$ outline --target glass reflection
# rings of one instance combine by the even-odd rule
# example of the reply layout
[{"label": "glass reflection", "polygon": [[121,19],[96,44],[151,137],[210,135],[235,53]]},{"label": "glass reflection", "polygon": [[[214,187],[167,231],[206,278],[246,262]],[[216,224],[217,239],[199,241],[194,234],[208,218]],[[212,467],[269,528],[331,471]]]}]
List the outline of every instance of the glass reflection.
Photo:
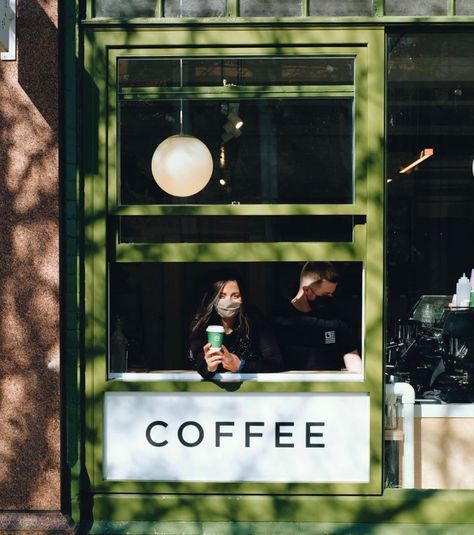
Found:
[{"label": "glass reflection", "polygon": [[257,2],[254,0],[239,0],[240,14],[243,17],[257,17],[280,16],[302,16],[302,0],[260,0]]},{"label": "glass reflection", "polygon": [[164,0],[164,17],[221,17],[226,15],[226,0],[188,0],[184,2],[181,0]]},{"label": "glass reflection", "polygon": [[301,85],[349,85],[354,83],[354,59],[345,57],[325,57],[323,58],[299,58],[295,59],[275,58],[258,58],[238,59],[234,58],[218,59],[203,59],[199,60],[183,59],[181,63],[179,59],[134,58],[118,60],[119,90],[128,87],[186,87],[209,86],[221,87],[225,85],[248,86]]},{"label": "glass reflection", "polygon": [[156,17],[156,12],[155,12],[157,3],[156,0],[129,0],[126,2],[118,2],[115,0],[95,0],[95,17],[102,17],[130,18],[137,17]]},{"label": "glass reflection", "polygon": [[372,0],[309,0],[309,8],[311,16],[372,16],[373,14]]}]

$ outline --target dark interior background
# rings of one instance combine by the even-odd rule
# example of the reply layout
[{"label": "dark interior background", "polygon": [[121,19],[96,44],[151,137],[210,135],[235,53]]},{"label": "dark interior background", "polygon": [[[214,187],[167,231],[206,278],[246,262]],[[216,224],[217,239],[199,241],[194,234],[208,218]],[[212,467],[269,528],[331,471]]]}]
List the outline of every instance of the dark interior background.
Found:
[{"label": "dark interior background", "polygon": [[[388,260],[387,277],[388,299],[388,327],[390,336],[396,318],[406,319],[421,295],[451,295],[455,292],[456,282],[463,272],[469,277],[474,266],[474,183],[473,168],[474,146],[474,32],[455,31],[451,33],[399,32],[388,34],[387,179],[387,204]],[[423,148],[433,148],[435,154],[409,173],[400,175],[399,169],[413,161]]]},{"label": "dark interior background", "polygon": [[[221,100],[155,101],[124,101],[120,103],[120,200],[121,204],[219,204],[242,203],[258,204],[265,203],[300,204],[317,203],[351,203],[353,199],[353,98],[317,99],[273,99],[263,98],[258,100],[245,100],[234,102]],[[176,197],[168,194],[159,187],[152,176],[151,161],[156,147],[167,138],[180,132],[180,106],[183,110],[183,132],[197,137],[208,147],[213,159],[213,175],[203,190],[189,197]],[[229,103],[238,106],[238,115],[243,121],[243,126],[229,139],[222,141],[227,115],[222,111],[228,109]]]}]

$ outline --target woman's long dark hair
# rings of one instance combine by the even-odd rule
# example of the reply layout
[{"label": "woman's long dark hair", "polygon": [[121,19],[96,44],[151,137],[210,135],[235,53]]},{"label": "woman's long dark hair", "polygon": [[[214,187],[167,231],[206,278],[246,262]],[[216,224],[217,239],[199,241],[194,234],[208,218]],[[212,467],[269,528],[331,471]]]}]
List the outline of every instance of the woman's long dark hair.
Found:
[{"label": "woman's long dark hair", "polygon": [[226,283],[233,281],[238,284],[240,293],[242,298],[242,302],[235,320],[235,326],[234,330],[238,330],[244,337],[249,337],[250,333],[250,326],[248,316],[246,309],[246,300],[241,282],[237,277],[231,276],[213,282],[203,297],[197,311],[192,320],[190,330],[192,335],[200,334],[212,322],[220,324],[221,320],[215,309],[215,306],[219,300],[221,292]]}]

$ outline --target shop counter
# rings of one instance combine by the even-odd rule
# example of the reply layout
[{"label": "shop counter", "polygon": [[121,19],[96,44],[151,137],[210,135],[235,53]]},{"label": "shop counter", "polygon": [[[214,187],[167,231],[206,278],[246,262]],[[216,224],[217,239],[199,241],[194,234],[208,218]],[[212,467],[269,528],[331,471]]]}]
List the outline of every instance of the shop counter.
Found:
[{"label": "shop counter", "polygon": [[415,488],[432,489],[474,489],[474,403],[455,403],[445,404],[421,401],[415,402]]}]

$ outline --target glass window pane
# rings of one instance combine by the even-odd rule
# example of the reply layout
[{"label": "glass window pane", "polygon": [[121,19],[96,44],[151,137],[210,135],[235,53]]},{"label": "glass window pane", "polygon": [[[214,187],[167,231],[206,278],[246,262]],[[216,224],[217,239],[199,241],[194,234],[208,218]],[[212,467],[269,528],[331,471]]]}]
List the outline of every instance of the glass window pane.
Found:
[{"label": "glass window pane", "polygon": [[129,0],[126,2],[119,2],[115,0],[95,0],[95,17],[118,17],[122,18],[145,17],[155,17],[155,12],[157,1],[155,0]]},{"label": "glass window pane", "polygon": [[253,59],[233,59],[184,60],[180,64],[180,60],[135,59],[120,59],[118,63],[119,89],[127,87],[185,87],[208,86],[222,87],[227,84],[239,86],[306,85],[349,85],[354,83],[354,58],[338,57],[289,59],[279,58]]},{"label": "glass window pane", "polygon": [[474,15],[474,2],[471,0],[456,0],[455,7],[455,14],[460,16],[465,15]]},{"label": "glass window pane", "polygon": [[[446,86],[443,96],[444,99],[448,98],[448,86],[453,83],[470,81],[474,80],[474,69],[473,54],[470,41],[464,34],[457,40],[450,39],[443,42],[443,50],[439,50],[440,36],[428,34],[420,34],[415,36],[411,34],[403,38],[390,37],[389,42],[389,52],[390,56],[389,73],[390,79],[393,83],[400,82],[399,90],[410,89],[416,84],[418,90],[431,92],[431,99],[434,98],[434,88],[429,84],[435,80],[438,87]],[[453,92],[451,96],[457,96]],[[450,57],[448,62],[445,58]]]},{"label": "glass window pane", "polygon": [[372,0],[310,0],[309,4],[310,16],[373,16]]},{"label": "glass window pane", "polygon": [[[286,204],[337,203],[353,203],[353,102],[351,98],[339,99],[308,99],[271,99],[231,101],[213,100],[172,101],[121,101],[120,106],[120,136],[121,204],[178,204],[282,203]],[[201,192],[188,198],[169,196],[155,183],[151,171],[151,159],[155,149],[165,138],[180,133],[180,109],[182,105],[183,133],[194,135],[207,145],[213,159],[213,172],[210,182]],[[234,118],[239,117],[244,123],[236,128]]]},{"label": "glass window pane", "polygon": [[232,216],[162,216],[158,218],[149,216],[134,217],[120,217],[119,224],[119,243],[197,243],[268,242],[351,242],[353,236],[354,218],[350,216],[277,216],[273,217],[259,216],[248,216],[244,217]]},{"label": "glass window pane", "polygon": [[164,17],[221,17],[226,15],[226,0],[164,0]]},{"label": "glass window pane", "polygon": [[130,87],[179,87],[181,84],[181,66],[179,60],[163,60],[159,61],[146,59],[136,59],[132,60],[126,59],[119,59],[118,64],[118,82],[119,90]]},{"label": "glass window pane", "polygon": [[[427,398],[447,401],[472,402],[472,394],[462,387],[462,374],[469,374],[474,364],[474,309],[466,309],[471,321],[464,323],[465,317],[460,318],[448,306],[455,292],[458,279],[465,273],[469,278],[474,267],[474,250],[469,244],[474,231],[472,208],[474,204],[473,153],[474,125],[474,69],[472,58],[474,47],[474,34],[460,32],[444,33],[406,33],[390,35],[388,43],[388,103],[387,192],[388,255],[387,259],[389,364],[399,376],[407,378],[415,389],[418,398]],[[434,154],[404,174],[400,169],[413,162],[424,148],[431,148]],[[460,321],[457,335],[452,326],[455,321]]]},{"label": "glass window pane", "polygon": [[261,17],[286,16],[302,16],[302,5],[301,0],[261,0],[257,1],[253,0],[240,0],[240,16],[245,17],[252,17],[256,16]]},{"label": "glass window pane", "polygon": [[237,86],[284,85],[354,84],[354,63],[352,58],[314,58],[286,60],[282,58],[269,59],[219,60],[202,62],[188,61],[183,61],[183,84],[191,86],[200,85],[221,86],[225,84],[232,84]]},{"label": "glass window pane", "polygon": [[385,0],[385,15],[392,16],[447,16],[447,6],[448,0],[419,0],[415,1],[411,0]]},{"label": "glass window pane", "polygon": [[[362,264],[357,262],[335,262],[334,265],[339,275],[339,282],[330,303],[339,319],[329,347],[325,343],[324,326],[312,325],[309,337],[299,332],[305,329],[305,323],[299,324],[285,322],[293,308],[290,302],[299,288],[299,277],[303,262],[215,263],[178,263],[112,264],[110,275],[110,316],[109,323],[110,371],[115,372],[134,371],[193,370],[195,365],[189,358],[189,335],[191,322],[204,296],[213,282],[223,279],[238,279],[244,305],[253,312],[252,318],[258,316],[282,354],[283,370],[312,370],[330,369],[339,370],[344,367],[343,354],[348,343],[360,347],[362,310]],[[317,348],[316,336],[321,329],[322,345],[319,364],[308,356],[312,351],[305,346]],[[327,360],[331,355],[337,357],[337,362],[331,363]],[[340,339],[340,330],[344,321],[344,337]],[[325,309],[327,318],[330,309]]]}]

